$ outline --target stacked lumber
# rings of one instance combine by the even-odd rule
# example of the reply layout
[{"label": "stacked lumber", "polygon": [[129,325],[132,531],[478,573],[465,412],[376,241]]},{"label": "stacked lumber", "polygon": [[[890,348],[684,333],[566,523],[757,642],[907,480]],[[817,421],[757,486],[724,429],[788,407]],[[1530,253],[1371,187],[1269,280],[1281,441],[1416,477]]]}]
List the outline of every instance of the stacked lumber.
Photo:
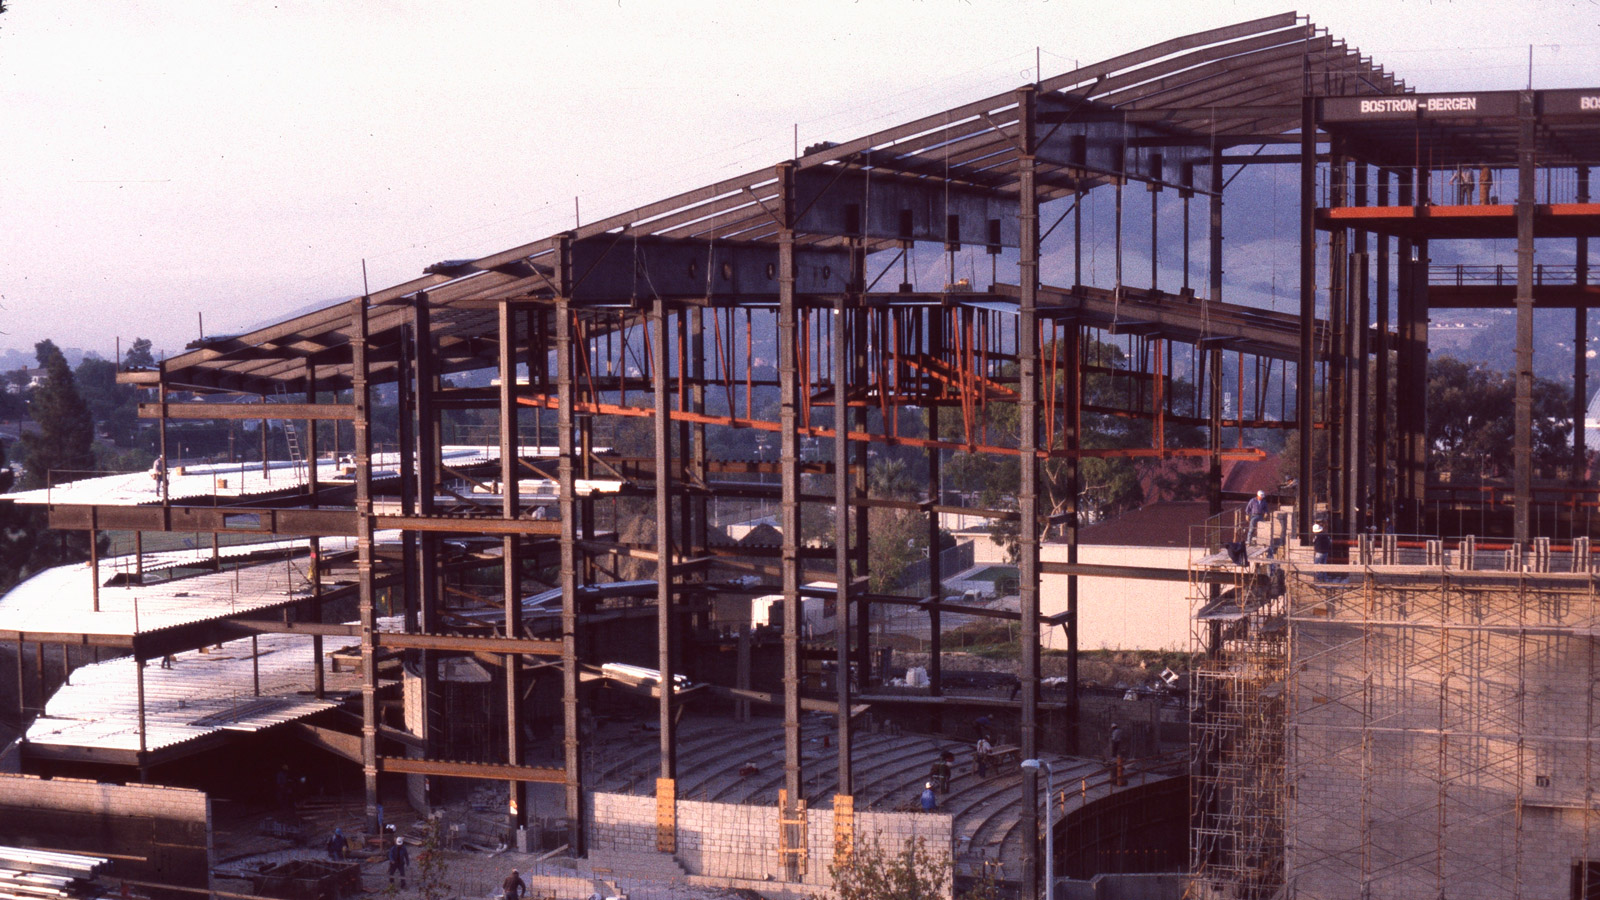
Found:
[{"label": "stacked lumber", "polygon": [[53,898],[83,898],[99,896],[100,890],[94,883],[94,878],[109,866],[109,860],[104,858],[23,848],[0,846],[0,900],[49,900]]}]

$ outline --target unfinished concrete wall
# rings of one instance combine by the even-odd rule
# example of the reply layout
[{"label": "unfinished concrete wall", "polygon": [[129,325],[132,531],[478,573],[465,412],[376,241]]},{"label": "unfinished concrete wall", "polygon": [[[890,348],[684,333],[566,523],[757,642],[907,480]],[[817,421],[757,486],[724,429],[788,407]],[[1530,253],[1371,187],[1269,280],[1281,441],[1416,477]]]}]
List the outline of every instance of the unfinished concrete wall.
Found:
[{"label": "unfinished concrete wall", "polygon": [[[743,881],[781,880],[783,870],[778,857],[778,812],[777,807],[697,801],[677,802],[678,842],[677,861],[692,875]],[[595,851],[656,852],[656,802],[653,797],[598,793],[592,794],[589,845]],[[866,811],[855,814],[857,841],[875,840],[886,851],[896,850],[912,839],[923,838],[933,853],[951,857],[953,846],[952,818],[939,814]],[[817,889],[831,885],[828,872],[833,862],[833,817],[830,809],[812,809],[807,818],[808,861],[803,884]]]},{"label": "unfinished concrete wall", "polygon": [[[1084,650],[1189,650],[1192,615],[1196,607],[1187,581],[1152,581],[1079,576],[1079,647]],[[1188,547],[1129,547],[1102,545],[1084,545],[1079,548],[1078,562],[1088,564],[1167,568],[1179,573],[1186,571],[1190,560]],[[1049,616],[1066,610],[1068,576],[1049,574],[1041,576],[1041,614]],[[1059,626],[1041,628],[1041,643],[1045,648],[1066,649],[1066,636]],[[1040,546],[1041,562],[1067,562],[1067,548],[1064,544],[1047,543]]]},{"label": "unfinished concrete wall", "polygon": [[1430,573],[1357,575],[1346,581],[1318,581],[1308,575],[1291,579],[1288,795],[1286,874],[1293,897],[1322,897],[1519,896],[1530,900],[1563,900],[1573,895],[1572,867],[1586,859],[1600,859],[1600,816],[1592,798],[1600,773],[1600,709],[1595,625],[1600,607],[1589,577],[1435,571]]},{"label": "unfinished concrete wall", "polygon": [[41,779],[35,776],[0,774],[0,844],[112,857],[112,877],[192,887],[210,888],[211,828],[210,800],[205,793],[191,789],[146,785],[115,785],[75,779]]}]

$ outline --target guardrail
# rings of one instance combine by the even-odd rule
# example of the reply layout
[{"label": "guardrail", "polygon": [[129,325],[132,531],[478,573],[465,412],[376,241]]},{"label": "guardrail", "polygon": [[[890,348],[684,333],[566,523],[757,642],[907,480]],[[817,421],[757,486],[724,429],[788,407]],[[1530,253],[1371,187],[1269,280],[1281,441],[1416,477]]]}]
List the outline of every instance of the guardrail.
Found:
[{"label": "guardrail", "polygon": [[[1518,278],[1516,265],[1493,264],[1467,265],[1458,264],[1451,266],[1430,266],[1428,270],[1430,286],[1486,286],[1515,287]],[[1536,264],[1534,268],[1534,285],[1569,286],[1578,284],[1576,266]]]}]

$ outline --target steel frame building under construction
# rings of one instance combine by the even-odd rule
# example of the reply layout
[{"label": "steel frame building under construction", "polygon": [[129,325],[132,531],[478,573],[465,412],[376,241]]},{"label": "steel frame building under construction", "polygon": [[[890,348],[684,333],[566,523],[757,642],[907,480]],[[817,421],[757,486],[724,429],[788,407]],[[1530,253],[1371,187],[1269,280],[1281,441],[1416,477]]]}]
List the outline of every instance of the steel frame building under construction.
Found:
[{"label": "steel frame building under construction", "polygon": [[[875,678],[873,608],[912,607],[930,621],[930,693],[941,694],[941,615],[968,613],[1019,619],[1019,753],[1033,759],[1046,741],[1077,751],[1077,576],[1192,579],[1210,602],[1234,601],[1238,614],[1205,627],[1193,793],[1195,887],[1219,896],[1342,895],[1313,878],[1313,792],[1287,767],[1286,732],[1308,762],[1313,715],[1355,709],[1350,741],[1371,759],[1380,729],[1373,706],[1320,704],[1372,679],[1316,688],[1307,668],[1285,693],[1287,666],[1325,639],[1375,667],[1369,621],[1398,629],[1386,590],[1322,616],[1318,586],[1273,594],[1271,571],[1295,545],[1237,562],[1205,557],[1189,572],[1078,564],[1080,461],[1092,457],[1202,460],[1213,514],[1223,511],[1223,459],[1262,457],[1245,436],[1277,428],[1301,437],[1289,543],[1309,542],[1314,520],[1349,538],[1382,511],[1405,533],[1442,525],[1427,501],[1424,372],[1429,303],[1514,303],[1518,316],[1517,466],[1508,536],[1519,553],[1536,537],[1573,538],[1576,514],[1541,536],[1531,454],[1531,308],[1571,304],[1587,328],[1587,235],[1600,220],[1588,197],[1587,167],[1600,149],[1592,91],[1423,96],[1306,20],[1290,13],[1182,37],[948,110],[477,259],[437,263],[416,279],[248,333],[215,339],[121,381],[149,389],[166,459],[168,423],[187,418],[305,422],[296,440],[318,449],[330,426],[350,434],[350,477],[331,481],[309,464],[302,483],[264,498],[173,499],[163,478],[156,498],[133,505],[49,498],[53,528],[279,534],[311,538],[310,591],[272,620],[257,613],[120,641],[140,662],[246,632],[360,636],[360,753],[371,820],[387,774],[503,780],[511,826],[525,824],[527,783],[563,785],[571,851],[584,853],[583,709],[586,624],[599,610],[584,588],[618,579],[621,564],[652,571],[659,686],[658,849],[675,849],[678,692],[688,637],[715,597],[781,593],[784,778],[774,839],[791,873],[807,859],[801,740],[803,660],[820,654],[802,632],[802,587],[822,579],[836,623],[834,843],[851,843],[853,709]],[[1016,528],[1019,611],[975,610],[944,598],[935,552],[927,596],[868,591],[869,511],[880,506],[923,514],[934,547],[942,514],[981,515]],[[1223,203],[1231,169],[1270,164],[1300,167],[1300,315],[1224,303]],[[438,660],[464,654],[499,659],[503,731],[495,762],[447,759]],[[1428,241],[1516,235],[1517,285],[1429,285]],[[957,451],[1016,461],[1016,503],[981,510],[941,492],[940,467]],[[777,503],[781,546],[736,546],[716,540],[707,509],[729,497]],[[470,542],[477,566],[500,572],[493,624],[462,625],[445,550]],[[1041,733],[1039,631],[1064,626],[1071,665],[1062,734]],[[912,448],[925,459],[922,500],[875,494],[866,474],[873,447]],[[559,766],[532,765],[525,722],[533,680],[559,681]],[[469,470],[444,463],[445,417],[465,409],[494,419],[499,449]],[[1114,204],[1115,277],[1097,286],[1084,278],[1084,197]],[[420,679],[418,720],[401,729],[383,718],[381,661],[398,652]],[[357,625],[324,621],[322,582],[336,562],[317,542],[349,538]],[[1434,201],[1440,168],[1498,171],[1514,203]],[[1545,596],[1537,581],[1519,582],[1503,613],[1519,625],[1490,639],[1502,675],[1528,639],[1524,625]],[[1571,285],[1535,286],[1534,241],[1574,237],[1580,247]],[[524,603],[539,570],[553,571],[562,604],[554,633],[530,633]],[[389,467],[376,464],[372,436],[379,391],[393,392],[401,451]],[[718,437],[749,430],[777,435],[775,459],[718,459]],[[1140,421],[1150,440],[1107,448],[1085,439],[1086,418]],[[601,449],[629,418],[649,423],[649,454]],[[1384,671],[1401,685],[1428,642],[1391,642]],[[1065,613],[1041,615],[1041,578],[1064,575]],[[1539,176],[1571,171],[1572,197],[1538,199]],[[1054,527],[1068,546],[1068,562],[1041,565],[1039,540]],[[1149,252],[1150,276],[1123,277],[1123,242]],[[949,263],[934,289],[915,257],[932,249]],[[1036,768],[1022,774],[1021,809],[1040,808]],[[141,769],[155,762],[142,741],[112,761]],[[1449,630],[1455,619],[1418,619],[1412,605],[1403,628]],[[1419,566],[1407,576],[1438,591],[1446,570]],[[1303,880],[1285,882],[1285,834],[1299,835],[1292,860]],[[465,473],[484,493],[445,492],[446,477]],[[458,386],[450,376],[488,369],[491,386]],[[1013,404],[1022,426],[1007,434],[992,411]],[[1150,221],[1135,228],[1126,209],[1146,194]],[[1051,287],[1040,271],[1048,257],[1072,282]],[[1089,378],[1109,378],[1120,388],[1085,400]],[[526,494],[535,482],[555,483],[553,506]],[[1294,626],[1337,621],[1355,630],[1329,635]],[[1038,846],[1037,817],[1023,816],[1024,847]],[[1382,830],[1373,825],[1361,846],[1376,861]],[[1040,880],[1033,853],[1020,879],[1030,893]],[[1594,502],[1564,484],[1566,509]],[[1318,266],[1318,229],[1329,233],[1327,264]],[[1575,408],[1582,410],[1583,354],[1578,353]],[[1127,348],[1117,364],[1098,355],[1105,344]],[[1589,821],[1593,781],[1575,796]],[[1239,380],[1235,401],[1225,403],[1225,371]],[[61,637],[13,632],[18,645]],[[1591,597],[1593,568],[1573,567]],[[379,626],[386,600],[400,625]],[[958,253],[974,275],[957,280]],[[970,260],[989,256],[987,279]]]}]

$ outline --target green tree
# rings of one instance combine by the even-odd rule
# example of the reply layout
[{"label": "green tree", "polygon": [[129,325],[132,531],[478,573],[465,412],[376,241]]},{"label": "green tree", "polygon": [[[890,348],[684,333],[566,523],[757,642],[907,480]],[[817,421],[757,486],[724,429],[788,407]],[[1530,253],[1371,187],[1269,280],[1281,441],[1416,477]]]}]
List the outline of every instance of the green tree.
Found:
[{"label": "green tree", "polygon": [[952,875],[949,856],[933,851],[921,837],[908,840],[897,850],[883,848],[875,839],[858,842],[851,852],[841,860],[836,859],[830,870],[833,883],[832,896],[837,900],[936,900],[946,896]]},{"label": "green tree", "polygon": [[121,447],[130,446],[137,419],[136,388],[116,383],[117,366],[111,361],[95,358],[84,358],[73,374],[79,393],[83,399],[99,432]]},{"label": "green tree", "polygon": [[[0,594],[4,593],[29,576],[45,568],[86,558],[87,553],[87,536],[74,532],[50,532],[43,507],[4,501],[0,503]],[[5,471],[6,445],[0,441],[0,471]]]},{"label": "green tree", "polygon": [[154,368],[156,364],[152,351],[152,343],[149,339],[140,337],[135,339],[124,355],[122,365],[125,369],[148,368]]},{"label": "green tree", "polygon": [[[1442,355],[1429,362],[1426,434],[1432,455],[1430,465],[1435,474],[1459,479],[1503,476],[1513,453],[1516,385],[1514,375]],[[1532,386],[1534,467],[1547,476],[1570,461],[1571,416],[1565,387],[1546,379],[1536,378]]]},{"label": "green tree", "polygon": [[60,350],[49,339],[36,344],[36,355],[41,366],[47,370],[47,378],[33,393],[29,405],[29,414],[39,429],[22,435],[25,452],[24,485],[31,488],[45,487],[48,476],[53,471],[70,475],[59,480],[63,481],[82,476],[94,468],[93,440],[94,428],[91,413],[77,390],[73,374]]}]

